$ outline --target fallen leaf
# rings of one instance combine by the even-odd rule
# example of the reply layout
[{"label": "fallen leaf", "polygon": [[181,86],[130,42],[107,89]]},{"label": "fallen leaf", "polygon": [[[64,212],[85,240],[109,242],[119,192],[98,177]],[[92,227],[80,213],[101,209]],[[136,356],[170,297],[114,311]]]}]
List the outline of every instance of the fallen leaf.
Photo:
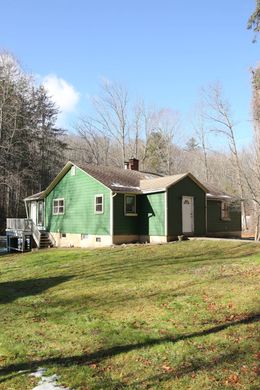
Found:
[{"label": "fallen leaf", "polygon": [[168,372],[172,371],[172,368],[169,366],[164,365],[163,367],[162,365],[162,369],[166,372]]}]

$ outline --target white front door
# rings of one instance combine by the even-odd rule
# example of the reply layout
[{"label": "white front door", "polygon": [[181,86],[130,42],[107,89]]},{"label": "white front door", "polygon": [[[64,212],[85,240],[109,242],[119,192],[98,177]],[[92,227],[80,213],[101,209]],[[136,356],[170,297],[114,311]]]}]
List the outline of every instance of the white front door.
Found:
[{"label": "white front door", "polygon": [[187,233],[193,233],[194,231],[194,212],[193,201],[193,197],[185,196],[183,196],[182,199],[182,231],[184,234]]},{"label": "white front door", "polygon": [[37,206],[37,224],[40,228],[41,227],[44,225],[44,202],[42,201],[38,201]]},{"label": "white front door", "polygon": [[31,202],[30,213],[30,217],[36,225],[37,221],[37,206],[36,202]]}]

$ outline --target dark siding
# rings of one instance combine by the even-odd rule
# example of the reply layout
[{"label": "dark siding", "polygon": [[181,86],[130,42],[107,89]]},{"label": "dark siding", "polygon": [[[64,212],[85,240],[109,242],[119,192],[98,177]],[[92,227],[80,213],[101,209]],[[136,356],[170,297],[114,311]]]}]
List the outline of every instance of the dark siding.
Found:
[{"label": "dark siding", "polygon": [[207,205],[208,225],[207,227],[208,233],[216,233],[220,232],[221,233],[230,232],[241,231],[241,208],[240,204],[234,203],[230,205],[230,221],[225,221],[221,219],[221,201],[215,200],[207,200]]},{"label": "dark siding", "polygon": [[140,197],[136,196],[137,216],[128,216],[124,215],[124,194],[120,194],[118,193],[113,199],[113,203],[114,225],[114,235],[138,235],[139,233],[139,198]]},{"label": "dark siding", "polygon": [[182,180],[173,186],[168,189],[168,236],[176,236],[182,234],[182,196],[192,196],[194,199],[194,235],[205,235],[206,231],[205,200],[205,192],[192,180],[188,176]]},{"label": "dark siding", "polygon": [[162,193],[158,193],[143,195],[140,198],[141,209],[140,216],[140,235],[163,236],[166,234],[165,231],[165,192],[160,192]]},{"label": "dark siding", "polygon": [[161,236],[165,235],[165,224],[164,193],[154,193],[156,194],[142,195],[136,195],[137,209],[137,216],[124,216],[124,194],[118,194],[113,198],[114,202],[114,235],[148,235]]}]

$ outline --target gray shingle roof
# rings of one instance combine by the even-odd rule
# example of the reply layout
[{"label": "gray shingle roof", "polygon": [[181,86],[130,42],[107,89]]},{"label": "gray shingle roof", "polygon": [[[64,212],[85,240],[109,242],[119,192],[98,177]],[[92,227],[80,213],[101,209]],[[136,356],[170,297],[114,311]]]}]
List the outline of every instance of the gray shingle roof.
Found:
[{"label": "gray shingle roof", "polygon": [[137,171],[126,169],[121,169],[116,167],[100,166],[87,164],[78,167],[115,192],[143,193],[140,187],[140,180],[150,180],[158,177],[158,175],[154,174]]},{"label": "gray shingle roof", "polygon": [[239,197],[229,194],[221,190],[215,186],[211,184],[206,184],[206,186],[208,190],[206,196],[207,194],[207,199],[210,199],[215,200],[215,199],[231,201],[235,200],[239,200]]},{"label": "gray shingle roof", "polygon": [[[207,199],[233,199],[235,198],[225,193],[210,185],[206,184],[205,185],[200,182],[191,174],[187,173],[162,177],[156,174],[126,169],[122,169],[115,167],[86,164],[86,165],[77,166],[82,170],[110,189],[115,192],[128,193],[134,193],[138,194],[161,191],[165,191],[170,186],[175,184],[184,178],[188,176],[207,193]],[[69,170],[74,165],[72,162],[68,162],[59,174],[55,178],[46,189],[46,190],[28,197],[24,200],[30,200],[43,199],[55,186]]]}]

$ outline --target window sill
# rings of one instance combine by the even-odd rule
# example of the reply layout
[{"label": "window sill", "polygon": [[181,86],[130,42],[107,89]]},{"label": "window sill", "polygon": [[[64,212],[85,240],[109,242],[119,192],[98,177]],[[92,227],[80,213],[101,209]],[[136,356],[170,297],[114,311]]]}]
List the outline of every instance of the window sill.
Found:
[{"label": "window sill", "polygon": [[123,215],[127,216],[131,216],[134,217],[139,215],[136,213],[126,213]]}]

